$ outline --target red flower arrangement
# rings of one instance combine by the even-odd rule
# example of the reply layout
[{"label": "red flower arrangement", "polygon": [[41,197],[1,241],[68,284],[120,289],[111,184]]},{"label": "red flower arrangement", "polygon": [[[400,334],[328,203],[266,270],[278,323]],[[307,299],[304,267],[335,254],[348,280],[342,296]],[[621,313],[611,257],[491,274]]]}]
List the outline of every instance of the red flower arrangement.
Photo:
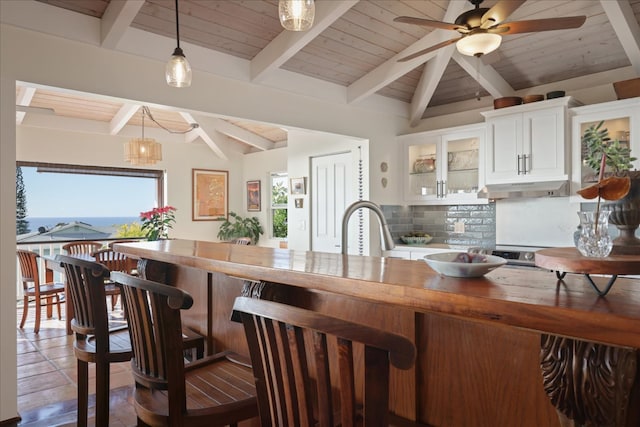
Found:
[{"label": "red flower arrangement", "polygon": [[175,214],[176,208],[171,206],[167,206],[163,207],[155,208],[150,211],[139,213],[143,224],[141,228],[145,234],[146,238],[150,241],[168,238],[168,230],[173,227],[175,220]]}]

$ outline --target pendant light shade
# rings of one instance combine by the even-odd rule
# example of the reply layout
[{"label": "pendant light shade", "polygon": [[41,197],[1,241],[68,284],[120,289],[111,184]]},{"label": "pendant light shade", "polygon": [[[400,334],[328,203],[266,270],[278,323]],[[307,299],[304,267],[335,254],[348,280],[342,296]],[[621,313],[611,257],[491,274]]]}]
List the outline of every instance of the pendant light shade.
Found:
[{"label": "pendant light shade", "polygon": [[295,31],[305,31],[311,28],[313,24],[315,13],[315,7],[314,0],[279,0],[279,16],[281,24],[286,30]]},{"label": "pendant light shade", "polygon": [[180,46],[179,27],[178,0],[175,0],[176,26],[176,36],[177,46],[174,51],[172,56],[166,65],[165,76],[168,85],[175,87],[188,87],[191,85],[192,75],[191,67],[186,58]]},{"label": "pendant light shade", "polygon": [[162,153],[161,144],[152,138],[135,138],[125,143],[125,160],[133,165],[151,165],[162,160]]},{"label": "pendant light shade", "polygon": [[145,111],[147,107],[143,106],[142,109],[142,138],[135,138],[125,143],[124,150],[124,156],[125,160],[133,165],[151,165],[162,160],[162,145],[152,138],[145,138],[144,133],[144,125]]},{"label": "pendant light shade", "polygon": [[457,49],[461,54],[471,56],[478,56],[485,55],[497,49],[501,43],[501,36],[493,33],[480,32],[466,36],[460,39],[456,44]]},{"label": "pendant light shade", "polygon": [[166,66],[166,72],[165,72],[167,84],[174,87],[188,87],[191,85],[192,75],[191,67],[183,53],[181,48],[177,47]]}]

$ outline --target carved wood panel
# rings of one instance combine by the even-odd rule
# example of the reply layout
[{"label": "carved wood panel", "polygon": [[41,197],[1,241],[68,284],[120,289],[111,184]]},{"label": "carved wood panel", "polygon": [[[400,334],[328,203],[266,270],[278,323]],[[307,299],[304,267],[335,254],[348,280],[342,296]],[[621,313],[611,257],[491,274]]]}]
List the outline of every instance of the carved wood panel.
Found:
[{"label": "carved wood panel", "polygon": [[627,425],[627,415],[631,391],[636,377],[638,350],[631,348],[609,346],[545,334],[541,336],[541,352],[540,356],[544,387],[552,403],[563,418],[573,421],[574,425],[605,427],[622,427]]}]

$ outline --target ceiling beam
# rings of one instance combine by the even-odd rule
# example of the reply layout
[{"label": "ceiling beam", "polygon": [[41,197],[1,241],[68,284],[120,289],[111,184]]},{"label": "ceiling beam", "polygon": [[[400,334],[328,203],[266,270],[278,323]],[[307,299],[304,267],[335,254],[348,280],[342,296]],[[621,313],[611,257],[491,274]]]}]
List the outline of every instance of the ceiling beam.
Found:
[{"label": "ceiling beam", "polygon": [[331,25],[360,0],[343,0],[341,1],[331,1],[317,2],[313,26],[308,30],[303,32],[299,32],[284,30],[253,58],[250,64],[251,80],[254,82],[260,82],[269,72],[278,68],[302,49]]},{"label": "ceiling beam", "polygon": [[[436,29],[410,46],[406,48],[370,72],[349,85],[347,89],[347,102],[354,103],[359,101],[368,96],[373,94],[379,90],[425,62],[430,60],[437,55],[437,51],[431,52],[408,61],[404,62],[398,62],[398,59],[445,41],[453,37],[458,33],[448,30]],[[468,5],[467,1],[457,0],[451,0],[444,16],[443,21],[452,22]]]},{"label": "ceiling beam", "polygon": [[141,8],[144,4],[145,0],[128,0],[124,1],[110,1],[102,17],[100,26],[101,38],[101,46],[110,49],[115,49]]},{"label": "ceiling beam", "polygon": [[[28,107],[31,103],[32,99],[35,94],[36,89],[34,87],[30,87],[22,86],[19,90],[16,99],[16,105],[21,106]],[[26,111],[16,111],[16,125],[22,124],[26,115]]]},{"label": "ceiling beam", "polygon": [[273,149],[275,144],[269,140],[226,121],[218,118],[213,118],[209,120],[215,127],[217,131],[232,138],[263,151]]},{"label": "ceiling beam", "polygon": [[224,160],[228,160],[228,158],[219,146],[210,135],[216,134],[215,123],[203,118],[200,120],[196,120],[190,113],[180,112],[180,114],[188,123],[198,123],[198,127],[185,134],[185,142],[193,142],[196,136],[200,137],[211,150],[220,158]]},{"label": "ceiling beam", "polygon": [[[210,136],[206,130],[202,129],[198,120],[197,120],[189,113],[183,112],[179,112],[180,116],[188,123],[193,124],[197,124],[197,127],[196,127],[184,134],[184,139],[186,143],[193,143],[198,137],[202,138],[205,142],[208,140],[215,144]],[[216,150],[213,151],[220,156],[222,153],[221,149],[218,146]],[[223,154],[224,158],[226,159],[226,155]]]},{"label": "ceiling beam", "polygon": [[455,49],[455,44],[445,48],[439,49],[435,57],[427,62],[413,96],[410,108],[410,113],[409,120],[411,126],[416,126],[419,122],[433,95],[436,89],[438,84],[441,79]]},{"label": "ceiling beam", "polygon": [[635,17],[633,9],[627,0],[609,1],[611,0],[601,0],[600,2],[636,74],[640,76],[640,26]]},{"label": "ceiling beam", "polygon": [[139,104],[124,104],[114,116],[110,121],[109,130],[109,135],[115,135],[119,133],[139,109],[143,105]]},{"label": "ceiling beam", "polygon": [[498,73],[492,66],[484,64],[481,58],[477,58],[463,55],[456,51],[454,51],[452,58],[494,98],[498,98],[508,96],[513,96],[515,92],[508,82],[503,78]]}]

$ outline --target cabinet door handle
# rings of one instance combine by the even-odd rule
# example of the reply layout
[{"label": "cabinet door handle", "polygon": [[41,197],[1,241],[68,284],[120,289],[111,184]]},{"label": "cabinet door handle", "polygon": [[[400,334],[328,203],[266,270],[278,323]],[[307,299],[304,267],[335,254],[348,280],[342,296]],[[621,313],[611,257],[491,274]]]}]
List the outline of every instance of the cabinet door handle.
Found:
[{"label": "cabinet door handle", "polygon": [[436,198],[438,198],[440,197],[441,185],[441,181],[436,181]]},{"label": "cabinet door handle", "polygon": [[441,186],[441,198],[446,198],[447,193],[446,186],[446,180],[443,180]]},{"label": "cabinet door handle", "polygon": [[527,159],[531,157],[525,154],[524,156],[523,154],[523,174],[527,174],[528,172],[527,163]]},{"label": "cabinet door handle", "polygon": [[519,175],[521,174],[521,170],[520,165],[522,155],[517,155],[517,175]]}]

